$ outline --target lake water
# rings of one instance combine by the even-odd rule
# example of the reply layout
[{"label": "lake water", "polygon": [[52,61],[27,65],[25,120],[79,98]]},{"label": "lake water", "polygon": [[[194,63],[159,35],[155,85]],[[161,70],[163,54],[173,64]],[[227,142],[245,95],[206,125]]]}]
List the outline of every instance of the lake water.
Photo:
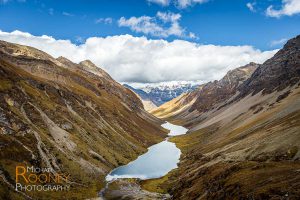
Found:
[{"label": "lake water", "polygon": [[[181,152],[174,143],[168,141],[168,137],[165,141],[159,143],[152,146],[148,148],[148,151],[144,154],[140,156],[135,160],[127,164],[128,165],[121,166],[113,170],[106,178],[107,181],[110,181],[114,179],[127,178],[138,178],[143,180],[147,179],[158,178],[163,176],[173,169],[177,168],[177,164],[178,164]],[[170,130],[169,136],[172,136],[184,134],[187,132],[187,129],[181,126],[174,125],[167,122],[161,126]]]},{"label": "lake water", "polygon": [[170,130],[170,133],[167,135],[172,136],[176,136],[186,134],[186,132],[189,130],[185,128],[184,127],[172,124],[168,122],[165,123],[161,125],[161,126],[166,129]]}]

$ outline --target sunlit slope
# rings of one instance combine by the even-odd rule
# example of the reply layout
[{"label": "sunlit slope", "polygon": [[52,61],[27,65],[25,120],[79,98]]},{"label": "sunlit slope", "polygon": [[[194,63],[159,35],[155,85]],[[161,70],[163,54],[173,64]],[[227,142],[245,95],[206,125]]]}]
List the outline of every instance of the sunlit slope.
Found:
[{"label": "sunlit slope", "polygon": [[[187,109],[177,110],[166,106],[164,110],[172,110],[171,114],[166,115],[168,119],[179,122],[190,128],[189,133],[172,139],[183,152],[182,159],[178,170],[172,173],[172,178],[167,179],[168,186],[175,199],[278,199],[286,198],[293,199],[298,199],[300,195],[300,176],[299,172],[300,164],[300,153],[299,149],[300,143],[300,36],[292,39],[273,57],[255,69],[252,74],[230,90],[231,87],[211,87],[210,91],[203,94],[203,88],[195,91],[197,98]],[[157,108],[162,110],[159,115],[154,111],[157,116],[163,116],[163,109]],[[226,92],[221,91],[224,88]]]},{"label": "sunlit slope", "polygon": [[200,115],[214,109],[219,105],[221,105],[232,96],[234,95],[237,89],[243,81],[250,77],[253,72],[259,65],[254,63],[249,64],[230,71],[219,81],[215,81],[200,85],[197,89],[191,92],[182,95],[166,103],[158,108],[150,111],[151,113],[162,119],[167,119],[172,121],[178,123],[188,126],[196,120],[201,120]]},{"label": "sunlit slope", "polygon": [[[43,52],[33,48],[0,41],[0,129],[0,142],[0,170],[1,176],[0,199],[12,199],[23,198],[27,195],[42,199],[53,199],[57,197],[75,198],[79,199],[97,196],[97,192],[101,189],[103,178],[109,171],[119,165],[127,163],[145,151],[147,147],[162,140],[166,134],[160,126],[161,121],[144,111],[141,101],[132,92],[113,80],[108,74],[89,61],[86,61],[76,64],[62,57],[56,59]],[[70,192],[50,193],[42,192],[23,194],[14,192],[15,168],[19,163],[27,166],[48,167],[56,171],[70,174],[74,183]]]}]

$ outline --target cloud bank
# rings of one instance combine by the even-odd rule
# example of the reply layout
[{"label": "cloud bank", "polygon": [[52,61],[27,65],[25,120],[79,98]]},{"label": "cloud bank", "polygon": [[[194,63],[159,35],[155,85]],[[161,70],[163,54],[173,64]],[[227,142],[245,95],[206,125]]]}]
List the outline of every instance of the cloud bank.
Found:
[{"label": "cloud bank", "polygon": [[76,45],[68,40],[57,40],[52,37],[44,35],[42,36],[34,36],[28,33],[18,31],[10,32],[6,32],[0,31],[0,39],[7,41],[35,47],[46,52],[55,57],[63,56],[75,62],[79,62],[88,58],[97,65],[105,70],[115,79],[120,82],[136,82],[145,83],[149,82],[178,81],[197,81],[206,82],[218,79],[225,75],[227,71],[250,62],[254,62],[261,63],[275,54],[277,50],[263,52],[250,46],[227,46],[203,45],[182,40],[175,40],[171,42],[163,40],[151,40],[144,37],[134,37],[130,35],[109,36],[104,38],[100,37],[89,37],[82,45]]},{"label": "cloud bank", "polygon": [[157,37],[161,37],[165,38],[171,36],[184,37],[188,37],[193,39],[197,38],[195,34],[191,32],[187,34],[185,28],[182,28],[179,23],[181,16],[182,15],[170,12],[157,12],[156,16],[152,17],[148,16],[135,17],[131,17],[128,19],[124,18],[126,17],[121,17],[118,21],[118,25],[121,27],[126,27],[130,28],[131,31]]}]

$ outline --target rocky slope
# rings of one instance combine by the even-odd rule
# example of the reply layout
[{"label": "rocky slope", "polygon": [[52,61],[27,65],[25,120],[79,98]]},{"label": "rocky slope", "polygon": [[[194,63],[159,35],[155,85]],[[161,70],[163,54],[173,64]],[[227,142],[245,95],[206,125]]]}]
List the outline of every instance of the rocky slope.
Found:
[{"label": "rocky slope", "polygon": [[206,112],[214,108],[219,104],[222,103],[235,94],[238,88],[244,81],[250,77],[253,72],[259,65],[255,63],[249,63],[249,64],[235,69],[230,71],[219,81],[215,81],[200,85],[196,90],[186,93],[163,105],[158,108],[151,111],[154,114],[162,118],[168,118],[168,116],[172,116],[173,121],[176,117],[180,119],[184,119],[190,123],[196,118],[195,115],[200,116],[199,112],[200,113]]},{"label": "rocky slope", "polygon": [[[96,197],[102,186],[105,175],[115,167],[129,162],[145,151],[148,146],[162,140],[165,134],[160,125],[161,121],[146,112],[141,102],[133,92],[116,82],[105,72],[89,61],[84,61],[78,64],[74,63],[63,57],[56,59],[41,51],[30,47],[0,41],[0,188],[0,199],[22,199],[32,197],[36,199],[54,199],[63,196],[67,199],[79,199]],[[51,168],[56,173],[66,173],[71,175],[71,190],[66,192],[34,192],[22,193],[14,191],[15,181],[15,165]]]},{"label": "rocky slope", "polygon": [[256,68],[252,74],[238,73],[233,83],[229,77],[230,71],[222,80],[203,85],[196,91],[182,96],[158,108],[154,113],[163,118],[167,118],[190,128],[189,133],[172,139],[183,152],[179,168],[168,175],[167,180],[159,181],[158,187],[170,192],[174,199],[294,199],[300,198],[300,153],[299,148],[300,142],[300,36],[290,40],[275,56]]},{"label": "rocky slope", "polygon": [[136,89],[130,86],[131,85],[124,84],[124,88],[125,87],[129,89],[135,93],[142,102],[145,110],[148,111],[152,110],[158,107],[156,106],[158,105],[155,105],[148,94],[144,91],[140,89]]}]

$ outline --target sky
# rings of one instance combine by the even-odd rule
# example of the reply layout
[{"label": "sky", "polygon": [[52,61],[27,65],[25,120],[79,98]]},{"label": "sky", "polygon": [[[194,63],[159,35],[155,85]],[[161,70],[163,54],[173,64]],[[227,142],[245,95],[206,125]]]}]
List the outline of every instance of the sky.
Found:
[{"label": "sky", "polygon": [[221,78],[227,71],[252,61],[260,63],[273,56],[290,38],[294,37],[300,33],[300,0],[71,0],[0,0],[0,39],[12,42],[33,46],[46,52],[55,57],[62,55],[75,62],[88,59],[107,71],[119,82],[137,82],[141,83],[169,81],[200,81],[205,82]]}]

